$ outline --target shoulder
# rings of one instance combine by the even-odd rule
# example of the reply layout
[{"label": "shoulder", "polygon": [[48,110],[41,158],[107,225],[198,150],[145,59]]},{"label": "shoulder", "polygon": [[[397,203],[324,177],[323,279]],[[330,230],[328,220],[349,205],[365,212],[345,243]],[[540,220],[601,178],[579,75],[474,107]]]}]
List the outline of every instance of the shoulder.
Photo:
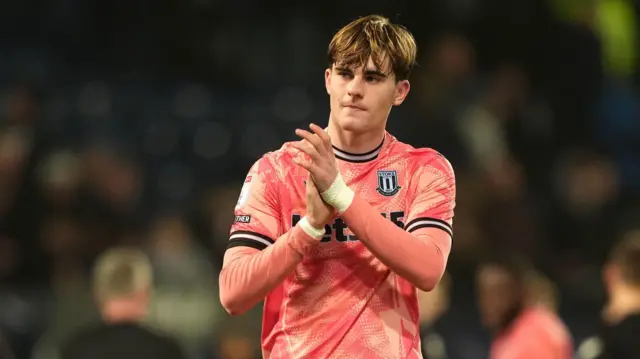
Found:
[{"label": "shoulder", "polygon": [[640,331],[640,314],[632,314],[634,315],[630,315],[622,320],[619,324],[615,326],[618,330],[623,331]]},{"label": "shoulder", "polygon": [[146,345],[149,351],[155,353],[157,358],[171,358],[175,359],[182,358],[184,353],[182,351],[177,341],[167,333],[158,329],[156,329],[140,325],[141,326],[132,326],[130,330],[137,333],[137,335],[127,335],[127,337],[132,337],[136,343],[140,343]]},{"label": "shoulder", "polygon": [[95,343],[103,340],[105,335],[108,331],[108,327],[101,323],[88,326],[84,326],[79,329],[72,332],[70,336],[63,341],[60,346],[60,350],[63,358],[75,358],[77,353],[81,353],[93,347]]},{"label": "shoulder", "polygon": [[169,336],[141,325],[127,323],[123,324],[106,325],[106,324],[101,323],[95,325],[84,327],[74,333],[66,343],[70,346],[79,345],[86,345],[92,342],[102,340],[106,338],[111,338],[115,336],[119,336],[134,337],[140,339],[146,339],[152,341],[166,342],[171,340]]},{"label": "shoulder", "polygon": [[571,340],[571,335],[568,329],[558,315],[544,308],[533,308],[525,312],[518,328],[519,333],[523,336],[530,336],[532,331],[550,339],[555,342],[565,342]]},{"label": "shoulder", "polygon": [[419,148],[421,149],[416,149],[414,154],[416,166],[429,168],[437,171],[449,176],[454,176],[454,171],[453,167],[447,158],[439,152],[433,149],[429,148]]},{"label": "shoulder", "polygon": [[291,168],[298,168],[293,162],[293,159],[296,155],[296,150],[291,145],[292,142],[285,142],[279,149],[265,153],[259,159],[255,161],[250,172],[259,173],[262,175],[266,175],[270,174],[279,175],[291,170]]},{"label": "shoulder", "polygon": [[454,177],[454,170],[452,165],[446,157],[435,149],[426,147],[420,148],[416,148],[408,144],[396,140],[392,148],[393,153],[402,157],[407,161],[408,169],[414,174],[431,173],[437,175],[443,175],[449,177]]},{"label": "shoulder", "polygon": [[134,345],[147,352],[161,353],[172,358],[182,358],[182,352],[177,342],[169,336],[156,330],[140,325],[127,323],[111,325],[101,324],[83,328],[75,333],[61,345],[60,349],[63,359],[72,358],[83,358],[93,354],[99,347],[116,345],[126,350]]},{"label": "shoulder", "polygon": [[64,342],[66,346],[76,346],[79,344],[85,343],[92,340],[97,337],[99,337],[109,328],[101,323],[82,327],[72,332],[72,333],[65,342]]},{"label": "shoulder", "polygon": [[[291,178],[302,174],[303,169],[296,165],[293,161],[296,151],[288,142],[278,149],[274,151],[267,152],[254,162],[245,178],[236,207],[238,209],[252,196],[264,197],[270,201],[277,201],[278,194],[288,188]],[[274,206],[276,202],[271,202]]]},{"label": "shoulder", "polygon": [[606,330],[603,330],[602,336],[607,344],[614,343],[634,343],[633,347],[640,349],[640,343],[636,339],[636,333],[640,332],[640,314],[636,314],[628,317],[616,324],[611,326],[606,326]]}]

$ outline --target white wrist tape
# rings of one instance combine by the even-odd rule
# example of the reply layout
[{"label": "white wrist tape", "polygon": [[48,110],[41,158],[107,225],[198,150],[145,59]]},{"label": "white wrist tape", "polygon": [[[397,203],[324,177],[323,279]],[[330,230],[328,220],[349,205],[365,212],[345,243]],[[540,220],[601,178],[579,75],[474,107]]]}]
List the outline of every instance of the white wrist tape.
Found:
[{"label": "white wrist tape", "polygon": [[340,173],[338,173],[335,180],[329,188],[325,191],[321,193],[321,196],[325,202],[335,208],[338,212],[340,214],[344,213],[352,203],[355,194],[354,191],[349,188],[344,181]]},{"label": "white wrist tape", "polygon": [[324,226],[322,229],[320,229],[316,228],[311,225],[308,220],[306,216],[305,215],[298,223],[298,224],[303,231],[311,237],[316,239],[320,239],[324,236],[325,232]]}]

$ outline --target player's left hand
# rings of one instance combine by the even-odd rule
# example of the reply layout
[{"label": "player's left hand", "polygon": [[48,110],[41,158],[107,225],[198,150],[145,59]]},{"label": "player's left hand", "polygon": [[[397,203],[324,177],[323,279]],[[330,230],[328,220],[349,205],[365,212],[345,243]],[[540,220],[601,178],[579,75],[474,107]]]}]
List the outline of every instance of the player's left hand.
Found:
[{"label": "player's left hand", "polygon": [[309,126],[313,133],[300,129],[295,130],[296,134],[303,139],[293,143],[293,147],[306,154],[308,159],[293,158],[294,163],[308,170],[312,179],[320,193],[326,191],[332,184],[336,178],[338,173],[338,169],[335,158],[330,137],[323,129],[313,123]]}]

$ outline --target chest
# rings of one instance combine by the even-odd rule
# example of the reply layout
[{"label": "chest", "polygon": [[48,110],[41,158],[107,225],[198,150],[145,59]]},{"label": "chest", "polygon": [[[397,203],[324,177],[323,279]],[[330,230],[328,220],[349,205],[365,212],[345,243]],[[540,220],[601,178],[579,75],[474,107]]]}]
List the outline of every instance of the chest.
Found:
[{"label": "chest", "polygon": [[[400,227],[404,227],[404,218],[410,205],[411,189],[411,175],[405,170],[406,166],[402,161],[387,161],[373,164],[361,164],[341,163],[340,171],[346,183],[356,194],[375,208],[379,214]],[[290,203],[291,213],[282,213],[283,227],[285,231],[294,226],[306,214],[305,185],[307,178],[307,172],[295,170],[288,174],[289,190],[280,194],[286,202]],[[349,253],[363,246],[342,218],[336,218],[333,222],[325,226],[325,235],[322,240],[321,247],[331,252]]]}]

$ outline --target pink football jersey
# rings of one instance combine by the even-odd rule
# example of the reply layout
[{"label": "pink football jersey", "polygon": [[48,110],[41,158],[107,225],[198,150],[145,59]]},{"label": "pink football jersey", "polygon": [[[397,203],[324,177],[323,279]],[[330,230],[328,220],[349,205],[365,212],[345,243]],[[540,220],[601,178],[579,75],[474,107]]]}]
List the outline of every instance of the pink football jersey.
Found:
[{"label": "pink football jersey", "polygon": [[[375,257],[352,233],[342,219],[336,218],[331,225],[325,226],[326,234],[283,283],[267,296],[264,307],[262,345],[264,351],[271,359],[290,358],[420,358],[419,319],[416,289],[411,283],[397,275]],[[455,194],[455,181],[451,165],[443,156],[431,149],[415,149],[387,133],[383,142],[374,150],[364,154],[352,154],[333,148],[346,184],[388,220],[409,232],[428,227],[440,229],[451,236]],[[247,176],[235,210],[235,220],[231,229],[229,247],[247,246],[262,250],[273,244],[275,240],[298,222],[305,214],[305,183],[308,173],[291,161],[299,153],[287,143],[281,149],[267,154],[255,163]]]},{"label": "pink football jersey", "polygon": [[544,308],[531,308],[524,311],[505,332],[494,340],[491,349],[491,359],[573,359],[573,348],[571,335],[558,316]]}]

